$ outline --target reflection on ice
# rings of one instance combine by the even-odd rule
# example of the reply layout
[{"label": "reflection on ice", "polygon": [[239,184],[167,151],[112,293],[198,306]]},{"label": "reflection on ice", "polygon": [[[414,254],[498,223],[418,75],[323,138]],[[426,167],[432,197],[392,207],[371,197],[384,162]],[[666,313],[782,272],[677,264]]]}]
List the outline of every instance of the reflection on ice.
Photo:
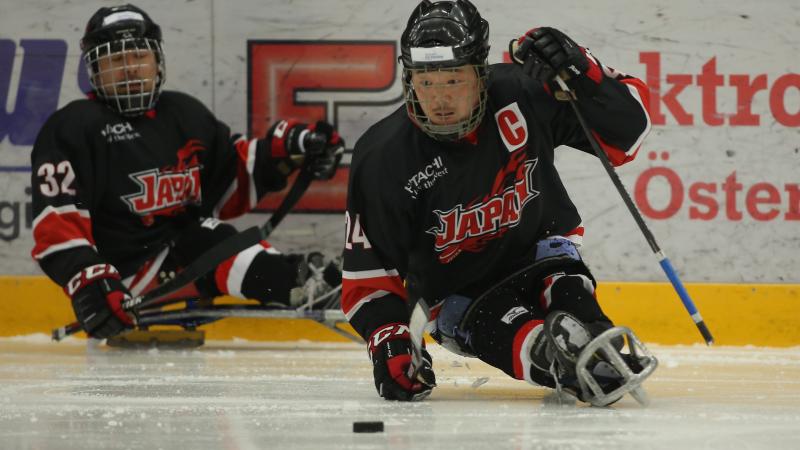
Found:
[{"label": "reflection on ice", "polygon": [[[211,342],[201,349],[181,351],[136,351],[113,349],[74,338],[56,345],[43,336],[0,339],[0,432],[4,448],[70,449],[161,448],[222,449],[277,448],[391,448],[537,449],[542,448],[800,448],[800,349],[676,347],[649,346],[663,363],[646,385],[653,404],[643,409],[630,396],[610,408],[604,409],[546,401],[551,391],[535,388],[514,380],[476,360],[466,360],[431,345],[439,385],[427,402],[408,404],[382,401],[376,394],[365,349],[355,344]],[[385,433],[352,434],[352,421],[384,421]]]}]

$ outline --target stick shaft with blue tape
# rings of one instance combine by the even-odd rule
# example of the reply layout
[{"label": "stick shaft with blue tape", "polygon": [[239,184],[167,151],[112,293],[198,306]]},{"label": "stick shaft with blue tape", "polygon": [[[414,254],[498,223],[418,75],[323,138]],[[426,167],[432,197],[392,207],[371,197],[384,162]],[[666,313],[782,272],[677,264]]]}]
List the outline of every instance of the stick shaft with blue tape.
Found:
[{"label": "stick shaft with blue tape", "polygon": [[610,161],[592,134],[588,125],[578,109],[572,92],[561,77],[557,75],[556,80],[560,87],[567,95],[568,100],[583,130],[595,153],[599,158],[627,207],[659,262],[682,302],[704,339],[707,345],[712,345],[714,340],[707,326],[669,260],[658,245],[652,233],[644,221],[639,211],[621,181]]}]

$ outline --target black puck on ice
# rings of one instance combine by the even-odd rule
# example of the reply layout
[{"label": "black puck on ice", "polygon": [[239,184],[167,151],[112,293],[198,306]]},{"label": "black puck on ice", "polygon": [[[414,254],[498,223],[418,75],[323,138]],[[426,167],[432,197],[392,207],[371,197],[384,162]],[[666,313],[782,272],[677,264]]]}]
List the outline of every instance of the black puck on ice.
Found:
[{"label": "black puck on ice", "polygon": [[353,433],[367,433],[384,432],[384,423],[381,421],[362,421],[358,422],[353,422]]}]

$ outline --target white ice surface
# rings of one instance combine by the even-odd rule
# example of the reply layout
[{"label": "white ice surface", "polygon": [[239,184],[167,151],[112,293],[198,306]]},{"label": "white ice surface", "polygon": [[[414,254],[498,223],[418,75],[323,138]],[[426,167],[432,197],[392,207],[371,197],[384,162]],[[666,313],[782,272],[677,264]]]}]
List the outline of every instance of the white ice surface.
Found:
[{"label": "white ice surface", "polygon": [[[356,344],[211,342],[201,349],[189,351],[136,351],[111,349],[74,339],[52,344],[43,336],[0,339],[0,449],[8,449],[285,449],[538,449],[542,448],[593,449],[800,449],[800,347],[788,349],[719,347],[715,348],[650,346],[662,364],[646,385],[653,404],[644,409],[628,397],[610,408],[548,405],[542,400],[550,391],[517,381],[474,359],[465,359],[431,345],[439,386],[428,400],[420,403],[385,402],[376,395],[365,349]],[[353,434],[353,421],[384,421],[384,433]]]}]

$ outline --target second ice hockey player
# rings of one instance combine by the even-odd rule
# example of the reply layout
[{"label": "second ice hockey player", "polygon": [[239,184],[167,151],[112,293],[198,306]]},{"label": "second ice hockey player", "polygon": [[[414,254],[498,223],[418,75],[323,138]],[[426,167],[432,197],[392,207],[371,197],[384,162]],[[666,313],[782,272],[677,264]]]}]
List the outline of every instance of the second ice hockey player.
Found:
[{"label": "second ice hockey player", "polygon": [[[31,155],[35,246],[31,253],[46,274],[69,294],[75,314],[83,329],[91,336],[104,338],[116,335],[131,325],[131,319],[120,307],[122,301],[168,279],[172,273],[189,264],[210,247],[236,233],[235,227],[220,221],[246,213],[267,193],[284,188],[289,174],[305,163],[317,179],[329,178],[335,173],[345,145],[331,125],[322,121],[310,125],[291,120],[278,120],[263,138],[248,138],[233,133],[195,98],[179,92],[162,90],[166,77],[161,29],[143,10],[131,5],[100,8],[89,20],[81,45],[93,89],[90,99],[74,101],[53,114],[40,131]],[[195,282],[196,294],[207,297],[225,294],[266,302],[289,303],[290,290],[303,283],[297,276],[303,259],[286,257],[264,241],[231,257]]]}]

